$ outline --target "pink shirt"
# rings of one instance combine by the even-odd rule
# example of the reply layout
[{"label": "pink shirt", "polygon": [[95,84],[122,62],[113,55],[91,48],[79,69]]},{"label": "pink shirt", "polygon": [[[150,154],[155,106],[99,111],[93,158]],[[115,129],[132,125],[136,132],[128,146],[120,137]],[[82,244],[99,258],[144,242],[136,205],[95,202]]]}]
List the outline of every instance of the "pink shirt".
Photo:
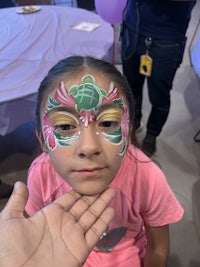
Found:
[{"label": "pink shirt", "polygon": [[[174,223],[180,220],[183,215],[183,210],[171,190],[162,171],[139,150],[131,145],[128,149],[123,162],[116,176],[110,185],[117,191],[115,197],[111,204],[115,210],[115,216],[109,227],[109,231],[106,237],[93,249],[83,267],[115,267],[117,266],[128,267],[132,266],[137,267],[141,266],[141,260],[144,256],[145,252],[146,242],[144,227],[144,223],[150,226],[161,226],[167,224]],[[71,188],[56,172],[51,164],[48,154],[43,153],[33,162],[29,170],[28,182],[29,194],[29,198],[26,206],[26,210],[29,215],[33,214],[59,197],[65,192],[69,191]],[[113,245],[113,241],[118,244]],[[106,249],[107,252],[101,251]]]}]

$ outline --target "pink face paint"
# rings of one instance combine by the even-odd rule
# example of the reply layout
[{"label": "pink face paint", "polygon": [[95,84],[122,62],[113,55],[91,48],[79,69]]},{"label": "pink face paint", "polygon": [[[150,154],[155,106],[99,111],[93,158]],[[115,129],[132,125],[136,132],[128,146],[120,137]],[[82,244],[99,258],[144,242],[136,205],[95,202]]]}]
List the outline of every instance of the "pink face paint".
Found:
[{"label": "pink face paint", "polygon": [[43,134],[45,142],[48,148],[49,149],[53,150],[55,149],[57,145],[55,141],[53,130],[53,127],[52,127],[49,119],[47,114],[45,113],[43,117]]}]

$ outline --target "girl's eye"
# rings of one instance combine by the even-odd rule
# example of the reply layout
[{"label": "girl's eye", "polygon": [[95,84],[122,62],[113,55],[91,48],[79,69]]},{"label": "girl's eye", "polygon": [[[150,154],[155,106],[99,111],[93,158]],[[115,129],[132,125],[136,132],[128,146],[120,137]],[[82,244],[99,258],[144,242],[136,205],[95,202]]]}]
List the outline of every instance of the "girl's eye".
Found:
[{"label": "girl's eye", "polygon": [[54,126],[54,132],[57,133],[62,136],[71,136],[75,134],[76,132],[76,127],[74,125],[66,124],[60,124],[62,125],[58,125]]},{"label": "girl's eye", "polygon": [[107,133],[119,130],[121,126],[121,122],[123,113],[123,111],[121,108],[115,107],[114,108],[110,108],[101,112],[97,118],[97,125],[100,129],[103,132],[107,132]]},{"label": "girl's eye", "polygon": [[107,132],[115,131],[119,129],[120,127],[120,122],[118,121],[113,121],[109,120],[111,121],[107,120],[109,121],[105,120],[107,121],[103,121],[98,124],[98,125],[101,129],[102,131]]},{"label": "girl's eye", "polygon": [[60,129],[61,130],[66,131],[74,128],[74,126],[66,124],[65,124],[58,126]]},{"label": "girl's eye", "polygon": [[55,112],[49,113],[49,119],[51,124],[53,128],[54,133],[59,135],[62,137],[70,137],[76,135],[76,134],[78,130],[78,121],[76,117],[72,114],[65,111],[58,111],[60,112]]}]

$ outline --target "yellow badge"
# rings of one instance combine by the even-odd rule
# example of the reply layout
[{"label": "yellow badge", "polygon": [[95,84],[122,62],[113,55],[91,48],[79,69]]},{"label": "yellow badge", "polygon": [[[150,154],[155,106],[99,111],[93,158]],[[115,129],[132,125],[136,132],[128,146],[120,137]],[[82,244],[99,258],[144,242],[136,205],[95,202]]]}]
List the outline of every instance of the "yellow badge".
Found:
[{"label": "yellow badge", "polygon": [[140,58],[140,66],[139,70],[140,74],[142,74],[149,77],[150,75],[151,77],[152,65],[152,59],[149,55],[145,54],[147,55],[142,55]]}]

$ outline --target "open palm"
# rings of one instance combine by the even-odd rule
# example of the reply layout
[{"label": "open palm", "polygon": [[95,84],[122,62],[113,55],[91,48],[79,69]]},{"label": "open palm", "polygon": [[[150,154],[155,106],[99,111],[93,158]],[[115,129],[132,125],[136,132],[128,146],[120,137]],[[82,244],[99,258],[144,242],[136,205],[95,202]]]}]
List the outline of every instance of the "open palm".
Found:
[{"label": "open palm", "polygon": [[53,266],[66,267],[73,267],[82,266],[89,253],[101,236],[106,230],[113,216],[114,212],[112,208],[107,208],[108,204],[114,196],[114,189],[108,189],[99,196],[82,196],[74,191],[67,193],[48,206],[44,208],[31,217],[25,218],[23,213],[28,194],[26,186],[19,181],[15,186],[14,192],[7,204],[5,208],[0,215],[0,267],[24,266],[29,267],[36,266],[49,267]]}]

